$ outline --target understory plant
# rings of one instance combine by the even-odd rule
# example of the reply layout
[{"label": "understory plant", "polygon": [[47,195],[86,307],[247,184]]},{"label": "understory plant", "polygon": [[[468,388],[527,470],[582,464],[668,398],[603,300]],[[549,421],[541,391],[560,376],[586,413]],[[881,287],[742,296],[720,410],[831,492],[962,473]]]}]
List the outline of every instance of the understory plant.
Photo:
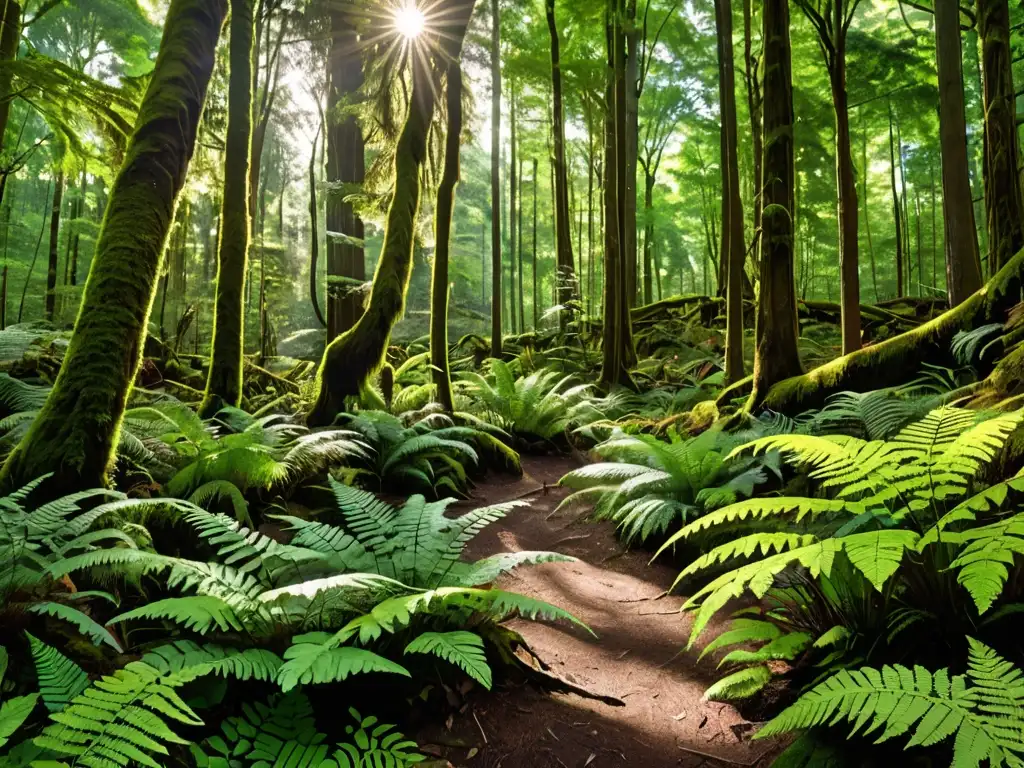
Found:
[{"label": "understory plant", "polygon": [[[782,435],[760,439],[733,452],[736,457],[776,450],[803,475],[804,494],[753,499],[726,506],[685,525],[665,546],[696,539],[707,551],[681,572],[679,579],[710,578],[683,606],[695,614],[690,643],[693,647],[712,618],[737,598],[750,594],[760,602],[735,614],[730,628],[704,648],[704,653],[729,649],[721,663],[733,672],[707,691],[710,699],[744,698],[761,690],[780,672],[793,672],[797,681],[817,681],[838,669],[901,658],[905,652],[957,659],[966,635],[978,631],[997,643],[1006,631],[995,631],[1000,622],[1013,619],[1018,584],[1009,576],[1015,553],[1023,551],[1024,518],[1005,514],[1020,500],[1024,485],[1022,476],[989,485],[986,479],[1008,437],[1022,422],[1021,411],[995,416],[943,406],[903,428],[890,440],[867,441],[847,436]],[[913,644],[924,633],[932,639],[926,649]]]}]

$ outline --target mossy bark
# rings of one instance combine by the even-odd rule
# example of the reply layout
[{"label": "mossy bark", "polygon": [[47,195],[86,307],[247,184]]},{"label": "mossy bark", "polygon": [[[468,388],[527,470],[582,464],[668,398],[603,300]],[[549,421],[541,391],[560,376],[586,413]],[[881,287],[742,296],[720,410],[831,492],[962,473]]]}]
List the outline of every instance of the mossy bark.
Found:
[{"label": "mossy bark", "polygon": [[752,392],[748,407],[755,409],[776,383],[802,371],[798,348],[798,330],[794,273],[794,247],[795,178],[793,128],[794,124],[789,11],[788,0],[765,0],[763,7],[763,27],[765,78],[764,90],[765,102],[764,120],[765,148],[761,249],[761,276],[756,325],[756,341]]},{"label": "mossy bark", "polygon": [[30,429],[3,466],[0,483],[7,491],[48,473],[55,473],[50,492],[57,493],[104,485],[114,457],[127,398],[139,367],[157,277],[177,201],[193,153],[198,126],[216,56],[216,49],[227,10],[227,0],[173,0],[168,12],[162,44],[121,170],[112,190],[74,333],[52,392]]},{"label": "mossy bark", "polygon": [[[421,194],[421,174],[427,154],[428,131],[434,112],[440,72],[446,68],[448,62],[459,56],[474,4],[473,0],[460,0],[437,23],[437,40],[431,42],[438,46],[440,62],[424,54],[409,56],[412,68],[412,86],[409,97],[409,112],[396,146],[394,165],[394,189],[385,227],[384,240],[367,308],[354,327],[328,345],[318,373],[319,396],[306,420],[313,426],[331,424],[343,409],[345,398],[359,395],[369,377],[381,368],[393,326],[404,311],[406,294],[411,276],[415,229]],[[431,41],[419,40],[413,44],[428,46]]]},{"label": "mossy bark", "polygon": [[959,305],[919,327],[881,343],[837,359],[805,375],[790,378],[774,386],[763,400],[763,406],[777,412],[792,414],[822,406],[828,397],[842,391],[866,391],[901,384],[916,376],[923,364],[952,364],[950,345],[956,333],[991,323],[1003,323],[1011,309],[1021,301],[1024,272],[1024,250],[1008,262],[987,285]]},{"label": "mossy bark", "polygon": [[209,418],[226,405],[237,407],[241,404],[244,342],[244,297],[251,229],[250,212],[250,169],[253,122],[251,106],[253,94],[253,57],[255,25],[252,0],[231,0],[229,98],[223,195],[218,260],[212,353],[205,396],[199,413]]},{"label": "mossy bark", "polygon": [[439,186],[435,214],[435,250],[432,277],[430,317],[430,352],[432,368],[432,378],[436,391],[437,402],[449,413],[455,411],[449,368],[448,339],[449,266],[455,194],[460,176],[460,146],[463,123],[462,107],[463,77],[460,60],[454,59],[448,63],[446,81],[447,129],[443,175]]},{"label": "mossy bark", "polygon": [[491,7],[491,112],[491,211],[491,330],[490,351],[493,358],[502,358],[502,242],[500,161],[501,121],[501,89],[500,4],[499,0],[491,0]]},{"label": "mossy bark", "polygon": [[989,269],[992,274],[1024,246],[1024,206],[1019,169],[1020,157],[1012,67],[1013,54],[1010,42],[1010,14],[1008,0],[978,0],[978,32],[981,40],[984,79],[983,92],[985,125],[984,136],[984,170],[986,217],[989,247]]}]

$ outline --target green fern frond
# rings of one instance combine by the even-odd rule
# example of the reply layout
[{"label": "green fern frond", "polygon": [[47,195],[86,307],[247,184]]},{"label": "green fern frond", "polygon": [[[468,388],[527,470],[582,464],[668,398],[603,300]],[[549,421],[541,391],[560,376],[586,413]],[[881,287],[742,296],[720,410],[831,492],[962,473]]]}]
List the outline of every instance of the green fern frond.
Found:
[{"label": "green fern frond", "polygon": [[0,704],[0,747],[6,746],[12,735],[24,724],[34,710],[40,695],[34,693],[8,699]]},{"label": "green fern frond", "polygon": [[807,693],[761,729],[755,738],[765,738],[794,730],[847,721],[853,724],[852,733],[875,734],[881,731],[876,741],[882,742],[911,733],[907,746],[932,746],[955,735],[953,762],[955,766],[978,766],[984,762],[992,766],[1021,765],[1024,756],[1024,674],[978,641],[970,639],[969,663],[967,675],[951,676],[945,669],[932,673],[921,667],[886,666],[879,670],[867,667],[857,670],[842,670]]},{"label": "green fern frond", "polygon": [[738,538],[719,546],[693,561],[681,572],[679,578],[681,579],[736,558],[746,558],[758,553],[764,556],[810,546],[817,540],[813,535],[782,533],[758,533]]},{"label": "green fern frond", "polygon": [[444,633],[428,632],[420,635],[407,645],[404,654],[417,653],[434,655],[457,666],[489,691],[492,684],[492,675],[484,650],[484,643],[481,637],[475,633],[464,631],[453,631]]},{"label": "green fern frond", "polygon": [[368,650],[347,646],[338,646],[333,635],[325,632],[314,632],[294,637],[292,644],[285,652],[286,661],[279,671],[277,681],[281,688],[286,693],[299,685],[340,682],[355,674],[379,672],[411,676],[405,668]]},{"label": "green fern frond", "polygon": [[90,616],[67,604],[50,601],[40,601],[30,606],[28,610],[35,614],[47,616],[65,621],[75,626],[77,630],[87,637],[96,645],[106,644],[119,653],[123,653],[123,650],[118,642],[106,628],[98,623]]},{"label": "green fern frond", "polygon": [[1001,594],[1016,556],[1024,554],[1024,513],[1001,521],[969,530],[946,538],[964,545],[950,567],[958,571],[957,580],[969,593],[981,615],[988,611]]},{"label": "green fern frond", "polygon": [[201,645],[187,640],[180,640],[149,650],[141,660],[163,674],[173,674],[175,681],[184,683],[211,675],[243,681],[253,680],[262,681],[274,681],[283,663],[281,659],[270,651],[259,648],[234,649],[212,644]]},{"label": "green fern frond", "polygon": [[704,700],[719,702],[729,701],[751,697],[766,687],[772,680],[773,674],[767,665],[756,665],[741,669],[719,680],[706,690],[704,696]]},{"label": "green fern frond", "polygon": [[42,700],[49,711],[53,712],[62,710],[89,685],[88,676],[79,666],[52,647],[45,644],[30,634],[26,633],[29,640]]},{"label": "green fern frond", "polygon": [[168,598],[152,602],[112,618],[110,624],[139,620],[169,620],[199,634],[204,635],[215,629],[221,632],[236,631],[243,631],[244,627],[241,619],[230,604],[224,599],[210,595],[195,595],[183,597]]},{"label": "green fern frond", "polygon": [[230,502],[236,521],[252,526],[252,522],[248,510],[248,504],[238,487],[232,483],[222,480],[214,480],[199,487],[189,496],[188,501],[193,504],[205,508],[209,502],[225,499]]},{"label": "green fern frond", "polygon": [[477,561],[465,569],[460,569],[458,576],[458,581],[465,586],[475,587],[493,583],[502,575],[520,567],[557,562],[576,562],[576,558],[554,552],[538,551],[521,551],[510,553],[502,553]]}]

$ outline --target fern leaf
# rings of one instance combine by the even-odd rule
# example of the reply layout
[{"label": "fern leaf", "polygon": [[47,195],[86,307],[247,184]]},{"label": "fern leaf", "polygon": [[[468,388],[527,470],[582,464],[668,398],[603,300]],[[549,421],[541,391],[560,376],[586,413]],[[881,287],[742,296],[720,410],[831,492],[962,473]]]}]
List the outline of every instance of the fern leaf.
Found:
[{"label": "fern leaf", "polygon": [[738,618],[731,622],[730,629],[722,633],[708,644],[701,652],[698,660],[722,648],[745,643],[768,642],[782,636],[782,630],[770,622],[752,619]]},{"label": "fern leaf", "polygon": [[89,685],[88,676],[79,666],[52,647],[45,644],[30,634],[26,633],[29,640],[42,700],[49,711],[53,712],[62,710]]},{"label": "fern leaf", "polygon": [[492,674],[485,655],[483,639],[475,633],[463,631],[453,631],[444,633],[428,632],[416,637],[406,648],[404,654],[417,653],[432,654],[459,667],[468,675],[490,691],[492,683]]},{"label": "fern leaf", "polygon": [[273,653],[265,649],[255,648],[234,649],[211,644],[201,645],[185,639],[151,649],[141,660],[164,674],[173,675],[176,682],[185,683],[207,676],[212,675],[244,681],[252,680],[271,681],[275,679],[283,661]]},{"label": "fern leaf", "polygon": [[32,605],[28,608],[30,612],[55,618],[71,623],[84,635],[88,637],[96,645],[104,644],[108,645],[119,653],[124,652],[117,640],[108,630],[82,611],[62,603],[44,601]]},{"label": "fern leaf", "polygon": [[950,567],[958,570],[957,581],[969,592],[980,614],[988,611],[1001,593],[1014,563],[1015,556],[1024,554],[1024,513],[995,523],[970,530],[949,538],[965,545]]},{"label": "fern leaf", "polygon": [[277,681],[281,688],[286,693],[300,684],[317,684],[343,681],[354,674],[380,672],[410,676],[409,672],[403,667],[367,650],[348,646],[336,647],[335,636],[322,632],[315,632],[293,637],[293,643],[285,652],[286,661],[278,672]]},{"label": "fern leaf", "polygon": [[552,552],[536,551],[521,551],[510,553],[501,553],[473,563],[468,569],[458,574],[458,581],[460,585],[472,587],[480,586],[492,583],[500,576],[520,567],[555,562],[576,562],[576,558]]},{"label": "fern leaf", "polygon": [[729,701],[751,697],[760,691],[771,682],[773,675],[768,665],[758,665],[739,670],[719,680],[705,691],[704,699],[708,701]]},{"label": "fern leaf", "polygon": [[194,595],[185,597],[169,598],[158,600],[117,616],[110,620],[112,624],[141,619],[155,620],[160,619],[169,620],[200,634],[206,634],[215,629],[223,632],[244,630],[243,624],[231,605],[224,599],[209,595]]}]

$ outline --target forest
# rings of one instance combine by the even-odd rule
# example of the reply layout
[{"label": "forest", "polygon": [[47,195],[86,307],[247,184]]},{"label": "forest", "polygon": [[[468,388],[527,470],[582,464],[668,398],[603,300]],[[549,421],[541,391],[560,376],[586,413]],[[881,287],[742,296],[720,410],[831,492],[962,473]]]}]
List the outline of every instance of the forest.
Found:
[{"label": "forest", "polygon": [[656,768],[1024,767],[1024,162],[1024,7],[999,0],[153,0],[0,0],[0,768]]}]

